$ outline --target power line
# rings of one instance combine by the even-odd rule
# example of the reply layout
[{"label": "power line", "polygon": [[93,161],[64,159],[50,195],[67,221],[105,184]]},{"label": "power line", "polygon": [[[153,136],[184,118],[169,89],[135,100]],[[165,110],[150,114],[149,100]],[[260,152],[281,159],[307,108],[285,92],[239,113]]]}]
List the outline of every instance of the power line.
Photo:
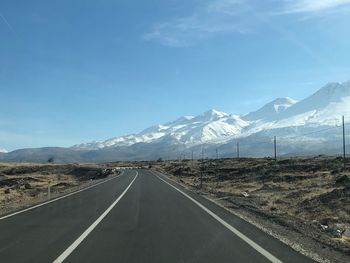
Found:
[{"label": "power line", "polygon": [[338,125],[334,127],[330,127],[323,129],[315,131],[314,131],[307,133],[295,136],[285,137],[281,137],[281,139],[294,139],[307,136],[308,135],[310,135],[326,131],[334,129],[339,128],[342,126]]}]

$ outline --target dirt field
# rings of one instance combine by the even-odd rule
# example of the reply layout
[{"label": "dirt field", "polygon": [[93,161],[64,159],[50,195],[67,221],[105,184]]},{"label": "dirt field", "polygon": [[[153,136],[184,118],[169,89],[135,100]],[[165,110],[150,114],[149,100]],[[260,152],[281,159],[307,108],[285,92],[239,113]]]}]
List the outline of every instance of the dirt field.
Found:
[{"label": "dirt field", "polygon": [[[296,158],[279,160],[276,164],[272,159],[226,159],[195,161],[186,160],[182,161],[171,161],[150,163],[151,168],[165,173],[175,180],[221,204],[235,213],[282,240],[298,250],[321,262],[350,262],[350,163],[348,168],[343,169],[343,162],[341,158],[321,157],[311,158]],[[202,178],[202,188],[200,187]]]},{"label": "dirt field", "polygon": [[28,206],[54,198],[65,193],[71,192],[93,184],[104,179],[104,178],[118,174],[120,171],[101,165],[56,165],[52,164],[48,165],[18,163],[16,164],[0,163],[0,215],[6,214]]},{"label": "dirt field", "polygon": [[252,223],[301,252],[310,256],[320,262],[350,262],[350,160],[348,167],[344,169],[342,158],[324,157],[320,156],[313,158],[300,158],[282,159],[276,163],[270,159],[240,159],[196,160],[149,162],[139,162],[115,163],[100,165],[84,165],[26,164],[22,163],[14,164],[0,164],[0,214],[5,214],[44,201],[48,200],[48,186],[50,186],[51,198],[82,188],[119,173],[114,167],[139,167],[150,168],[168,174],[170,178],[207,197],[228,209],[233,213]]}]

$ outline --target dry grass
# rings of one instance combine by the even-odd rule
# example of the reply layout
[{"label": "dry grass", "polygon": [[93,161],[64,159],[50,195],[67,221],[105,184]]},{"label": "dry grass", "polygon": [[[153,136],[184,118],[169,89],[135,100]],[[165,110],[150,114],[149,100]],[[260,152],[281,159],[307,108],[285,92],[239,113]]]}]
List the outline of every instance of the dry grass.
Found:
[{"label": "dry grass", "polygon": [[[94,164],[88,165],[67,165],[45,164],[19,163],[0,163],[0,214],[5,214],[34,204],[40,202],[56,197],[65,193],[70,192],[94,183],[110,175],[117,173],[115,170],[105,170],[105,165],[98,165]],[[50,188],[50,196],[48,193],[48,188]]]},{"label": "dry grass", "polygon": [[[188,160],[182,161],[155,162],[151,164],[153,169],[169,174],[172,178],[193,189],[212,196],[215,200],[225,200],[225,205],[230,208],[249,216],[249,214],[268,221],[273,221],[296,232],[306,235],[334,249],[341,251],[350,256],[350,244],[342,234],[345,229],[350,229],[350,168],[343,169],[343,161],[339,158],[319,156],[319,157],[282,159],[276,163],[270,159],[227,159],[196,161],[192,162]],[[201,174],[203,179],[202,189],[200,189],[200,180]],[[324,230],[321,225],[326,226]]]}]

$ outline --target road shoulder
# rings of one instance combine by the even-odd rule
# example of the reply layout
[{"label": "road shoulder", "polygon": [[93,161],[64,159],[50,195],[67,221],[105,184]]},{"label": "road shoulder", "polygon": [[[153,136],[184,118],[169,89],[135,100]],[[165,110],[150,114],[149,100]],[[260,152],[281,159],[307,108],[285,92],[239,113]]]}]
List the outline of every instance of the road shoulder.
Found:
[{"label": "road shoulder", "polygon": [[[268,232],[242,217],[238,215],[220,203],[213,200],[209,196],[188,187],[172,179],[169,175],[165,175],[157,171],[152,171],[154,174],[159,176],[175,187],[181,190],[224,220],[243,234],[253,240],[259,245],[284,262],[314,262],[310,258],[295,250],[285,243],[275,237]],[[288,250],[288,254],[284,252]]]}]

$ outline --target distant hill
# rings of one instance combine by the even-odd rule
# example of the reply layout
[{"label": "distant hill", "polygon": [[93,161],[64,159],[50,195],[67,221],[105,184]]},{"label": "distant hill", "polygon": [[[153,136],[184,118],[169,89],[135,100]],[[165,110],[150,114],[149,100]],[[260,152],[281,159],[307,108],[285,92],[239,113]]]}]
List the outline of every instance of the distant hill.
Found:
[{"label": "distant hill", "polygon": [[84,143],[67,148],[52,147],[32,149],[22,149],[7,153],[0,153],[0,161],[22,161],[45,162],[52,156],[56,162],[96,162],[120,160],[149,160],[161,158],[189,158],[193,151],[196,158],[201,158],[203,149],[204,157],[214,157],[218,149],[220,156],[227,157],[235,155],[236,143],[240,142],[242,156],[271,156],[273,149],[272,144],[273,136],[277,136],[278,144],[278,151],[280,155],[323,154],[336,154],[341,153],[341,143],[342,137],[341,126],[341,116],[345,115],[350,121],[350,81],[343,83],[329,83],[310,96],[300,101],[296,101],[290,98],[277,98],[256,111],[240,116],[215,110],[210,110],[197,116],[185,116],[171,122],[150,127],[137,134],[116,137],[103,141]]}]

